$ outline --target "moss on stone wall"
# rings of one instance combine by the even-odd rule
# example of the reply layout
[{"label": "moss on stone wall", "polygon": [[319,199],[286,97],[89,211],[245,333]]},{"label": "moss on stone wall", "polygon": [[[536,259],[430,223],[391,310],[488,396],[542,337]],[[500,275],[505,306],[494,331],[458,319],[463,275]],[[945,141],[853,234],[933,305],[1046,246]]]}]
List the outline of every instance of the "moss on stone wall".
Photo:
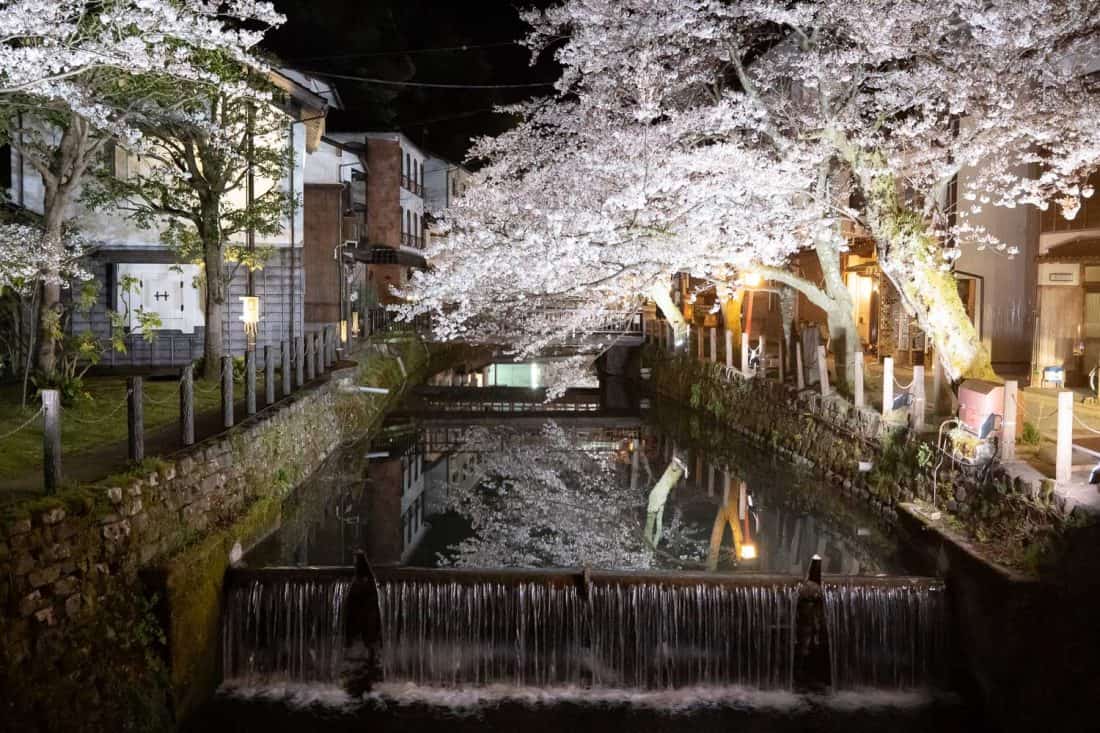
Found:
[{"label": "moss on stone wall", "polygon": [[[218,642],[222,580],[235,543],[247,549],[278,525],[282,503],[294,486],[317,469],[342,440],[357,439],[376,426],[407,385],[424,380],[432,356],[423,343],[407,338],[372,347],[356,368],[333,372],[329,381],[301,391],[224,433],[165,459],[152,460],[123,475],[8,508],[0,521],[0,713],[19,730],[164,730],[164,714],[170,707],[182,716],[202,702],[218,683],[220,650]],[[369,397],[347,387],[366,382],[392,390],[386,397]],[[163,640],[146,601],[149,588],[154,588],[165,633]],[[79,716],[72,707],[72,700],[80,700]],[[396,363],[400,355],[407,374]]]}]

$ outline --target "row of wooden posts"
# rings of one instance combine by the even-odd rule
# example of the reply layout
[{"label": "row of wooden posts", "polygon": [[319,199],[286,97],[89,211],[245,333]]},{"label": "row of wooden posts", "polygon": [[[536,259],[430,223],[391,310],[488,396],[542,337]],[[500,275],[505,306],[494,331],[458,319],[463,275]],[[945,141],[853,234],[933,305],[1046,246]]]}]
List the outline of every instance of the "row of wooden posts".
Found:
[{"label": "row of wooden posts", "polygon": [[[273,345],[263,345],[264,403],[268,407],[276,402],[276,363],[280,376],[282,398],[322,375],[335,364],[338,358],[337,331],[329,325],[322,330]],[[61,409],[59,391],[42,389],[43,426],[44,484],[47,493],[53,493],[61,483]],[[139,463],[145,456],[144,433],[144,378],[140,376],[127,377],[128,458]],[[179,382],[179,431],[181,445],[188,446],[195,444],[194,365],[182,366]],[[220,387],[223,427],[230,428],[235,424],[234,395],[234,364],[232,356],[222,356]],[[245,352],[245,413],[252,417],[257,411],[256,375],[257,362],[255,348]]]},{"label": "row of wooden posts", "polygon": [[[911,384],[903,388],[895,381],[893,357],[883,359],[882,416],[886,416],[895,410],[895,398],[907,393],[904,403],[908,406],[911,426],[918,431],[924,428],[927,399],[925,387],[925,366],[913,366]],[[1069,481],[1072,446],[1072,391],[1059,394],[1057,462],[1057,481]],[[1015,379],[1005,381],[1001,436],[1001,460],[1014,460],[1017,426],[1018,383]],[[718,362],[718,328],[695,326],[698,360]],[[757,353],[761,370],[765,368],[766,339],[762,334],[758,336],[756,350],[750,349],[750,335],[741,333],[740,372],[747,375],[753,373],[750,363],[751,353]],[[866,408],[864,385],[864,354],[856,351],[853,402],[856,407]],[[662,320],[664,328],[647,328],[648,339],[671,351],[675,346],[675,332],[671,325]],[[831,394],[825,345],[818,345],[817,364],[820,392],[823,396]],[[805,388],[802,346],[795,342],[795,379],[799,391]],[[725,347],[725,367],[733,368],[733,332],[723,328]],[[945,378],[937,360],[934,376],[934,393],[939,395]],[[779,341],[778,380],[784,381],[784,343]],[[709,341],[710,359],[706,356],[705,345]]]}]

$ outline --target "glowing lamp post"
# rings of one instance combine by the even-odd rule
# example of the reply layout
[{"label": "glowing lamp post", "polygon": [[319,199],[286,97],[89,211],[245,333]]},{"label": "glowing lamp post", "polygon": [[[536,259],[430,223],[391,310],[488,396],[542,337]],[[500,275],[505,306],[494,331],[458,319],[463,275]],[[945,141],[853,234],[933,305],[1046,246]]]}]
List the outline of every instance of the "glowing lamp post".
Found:
[{"label": "glowing lamp post", "polygon": [[248,350],[253,350],[255,346],[258,327],[258,323],[260,318],[260,300],[258,296],[241,296],[240,300],[242,304],[242,314],[240,319],[244,325],[247,346]]}]

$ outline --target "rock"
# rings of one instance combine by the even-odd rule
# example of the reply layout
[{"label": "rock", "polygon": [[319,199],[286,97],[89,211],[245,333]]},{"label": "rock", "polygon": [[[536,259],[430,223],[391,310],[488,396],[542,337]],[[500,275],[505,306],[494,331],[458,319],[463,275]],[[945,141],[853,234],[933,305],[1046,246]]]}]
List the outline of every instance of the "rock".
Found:
[{"label": "rock", "polygon": [[19,612],[22,617],[28,617],[41,608],[44,602],[40,591],[35,590],[23,598],[19,604]]},{"label": "rock", "polygon": [[53,607],[48,607],[40,610],[34,614],[36,620],[48,626],[54,626],[57,620],[54,611]]},{"label": "rock", "polygon": [[77,579],[72,577],[64,577],[53,584],[53,595],[63,598],[73,594],[78,589],[79,583]]},{"label": "rock", "polygon": [[23,518],[15,521],[8,525],[8,536],[12,537],[30,532],[32,526],[29,518]]},{"label": "rock", "polygon": [[946,507],[949,512],[953,513],[957,513],[959,508],[958,502],[953,499],[947,501]]},{"label": "rock", "polygon": [[129,537],[131,528],[128,521],[123,520],[118,522],[104,526],[102,530],[103,536],[108,542],[117,542]]},{"label": "rock", "polygon": [[83,604],[83,597],[79,594],[74,594],[65,599],[65,608],[66,614],[69,618],[73,618],[78,615]]},{"label": "rock", "polygon": [[56,543],[46,548],[43,554],[43,558],[50,562],[54,562],[67,559],[71,556],[71,550],[68,544],[64,543]]},{"label": "rock", "polygon": [[59,523],[66,517],[66,513],[64,509],[60,507],[55,507],[39,515],[40,522],[44,525],[53,525]]},{"label": "rock", "polygon": [[106,493],[109,500],[110,501],[115,504],[121,504],[123,497],[123,491],[121,487],[116,486],[108,488]]},{"label": "rock", "polygon": [[57,565],[54,565],[32,572],[28,576],[28,581],[32,588],[38,588],[54,582],[60,575],[60,567]]}]

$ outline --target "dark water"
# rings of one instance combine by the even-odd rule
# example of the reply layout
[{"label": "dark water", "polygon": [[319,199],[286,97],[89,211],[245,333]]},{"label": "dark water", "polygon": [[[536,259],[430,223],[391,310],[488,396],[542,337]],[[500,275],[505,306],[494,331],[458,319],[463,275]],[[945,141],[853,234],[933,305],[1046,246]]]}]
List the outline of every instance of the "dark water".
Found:
[{"label": "dark water", "polygon": [[[193,722],[194,730],[564,730],[602,730],[625,723],[635,730],[862,731],[981,730],[957,697],[942,692],[950,654],[943,588],[825,584],[825,619],[834,692],[824,697],[791,693],[796,654],[794,621],[798,582],[811,555],[821,555],[826,574],[874,576],[906,572],[897,546],[875,516],[821,486],[815,476],[681,411],[665,406],[638,417],[518,417],[491,421],[431,420],[390,425],[380,439],[339,452],[285,507],[283,527],[245,557],[248,568],[350,566],[354,550],[364,548],[376,566],[570,568],[703,573],[702,577],[745,576],[743,584],[696,582],[515,583],[384,580],[381,584],[385,684],[365,700],[351,700],[340,690],[342,605],[348,579],[319,573],[251,578],[228,587],[223,626],[224,691]],[[755,583],[748,575],[790,576],[790,581]]]},{"label": "dark water", "polygon": [[[468,567],[592,567],[612,569],[670,569],[803,574],[810,555],[821,555],[826,573],[862,575],[904,572],[896,544],[874,515],[830,489],[823,490],[813,473],[767,454],[740,438],[678,412],[665,409],[635,418],[594,419],[583,417],[547,419],[519,416],[489,425],[453,420],[395,424],[371,446],[354,446],[337,456],[295,496],[286,509],[282,528],[245,558],[250,566],[349,565],[355,548],[364,548],[375,564],[453,565]],[[687,473],[659,502],[651,494],[674,463]]]}]

